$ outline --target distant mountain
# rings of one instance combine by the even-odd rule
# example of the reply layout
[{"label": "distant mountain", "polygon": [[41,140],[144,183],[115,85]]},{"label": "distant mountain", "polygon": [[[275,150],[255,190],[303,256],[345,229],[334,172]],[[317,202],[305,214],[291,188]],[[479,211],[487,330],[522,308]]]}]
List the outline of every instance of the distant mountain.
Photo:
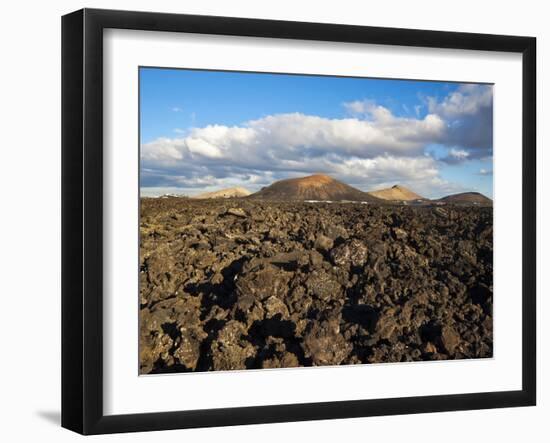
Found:
[{"label": "distant mountain", "polygon": [[417,194],[403,186],[395,185],[390,188],[383,189],[369,192],[369,194],[373,196],[384,200],[401,201],[426,200],[425,198]]},{"label": "distant mountain", "polygon": [[244,188],[240,187],[232,187],[234,188],[229,188],[216,191],[203,193],[192,197],[194,199],[207,199],[228,198],[245,197],[251,194],[249,191]]},{"label": "distant mountain", "polygon": [[439,201],[447,204],[464,205],[468,205],[491,206],[494,202],[489,198],[480,193],[476,192],[464,192],[466,193],[453,194],[439,199]]},{"label": "distant mountain", "polygon": [[274,183],[249,196],[249,198],[256,199],[286,201],[305,201],[309,200],[314,201],[355,201],[380,202],[380,200],[368,194],[332,178],[326,175],[318,174],[305,177],[281,180]]}]

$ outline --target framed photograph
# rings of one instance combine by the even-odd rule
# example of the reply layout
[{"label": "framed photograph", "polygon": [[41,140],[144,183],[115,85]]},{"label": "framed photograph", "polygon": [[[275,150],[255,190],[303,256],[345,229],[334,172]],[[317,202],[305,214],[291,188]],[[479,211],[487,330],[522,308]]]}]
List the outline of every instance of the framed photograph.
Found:
[{"label": "framed photograph", "polygon": [[62,17],[62,198],[62,426],[83,434],[93,434],[536,405],[535,305],[536,211],[536,43],[535,38],[236,18],[84,9]]}]

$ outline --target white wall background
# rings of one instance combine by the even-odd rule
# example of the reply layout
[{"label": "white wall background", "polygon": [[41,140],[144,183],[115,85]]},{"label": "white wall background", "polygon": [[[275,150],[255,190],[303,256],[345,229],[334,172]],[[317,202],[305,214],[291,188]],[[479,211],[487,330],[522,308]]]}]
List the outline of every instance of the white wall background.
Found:
[{"label": "white wall background", "polygon": [[[4,441],[72,441],[84,438],[59,427],[60,401],[60,52],[60,16],[82,7],[141,10],[384,26],[537,36],[538,42],[539,227],[550,221],[549,204],[543,205],[543,196],[550,195],[549,180],[542,177],[544,172],[550,174],[549,156],[543,153],[544,138],[548,132],[544,126],[550,119],[550,93],[541,80],[550,75],[550,34],[544,2],[534,0],[490,2],[464,0],[454,3],[429,0],[421,3],[404,0],[371,3],[348,0],[333,2],[282,0],[268,2],[239,0],[204,0],[192,2],[148,1],[141,0],[81,1],[56,0],[45,2],[20,0],[3,4],[0,31],[0,183],[2,215],[0,219],[0,296],[2,300],[0,330],[0,438]],[[147,442],[168,439],[278,442],[283,441],[334,441],[347,438],[378,441],[430,442],[443,440],[447,442],[480,441],[547,441],[550,437],[550,404],[549,359],[550,325],[544,323],[550,279],[541,275],[548,266],[550,254],[549,236],[539,229],[539,386],[538,407],[356,419],[122,435],[95,437],[94,441],[126,441]]]}]

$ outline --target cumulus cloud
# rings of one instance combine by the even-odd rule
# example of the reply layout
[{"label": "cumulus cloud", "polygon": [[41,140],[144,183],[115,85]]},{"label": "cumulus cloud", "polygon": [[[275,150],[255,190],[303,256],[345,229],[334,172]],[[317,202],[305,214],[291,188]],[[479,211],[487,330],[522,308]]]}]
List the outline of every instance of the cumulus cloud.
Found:
[{"label": "cumulus cloud", "polygon": [[463,160],[467,159],[470,155],[469,152],[461,149],[457,149],[453,148],[450,151],[449,156],[459,160]]},{"label": "cumulus cloud", "polygon": [[160,138],[142,146],[142,160],[163,163],[184,159],[217,158],[233,163],[248,165],[273,159],[297,160],[306,157],[318,157],[328,153],[351,155],[363,158],[371,158],[382,154],[399,155],[421,154],[426,144],[441,137],[445,129],[444,123],[438,116],[428,115],[423,119],[398,118],[385,108],[379,106],[371,110],[371,120],[361,120],[356,118],[330,119],[297,113],[273,115],[247,122],[242,126],[211,125],[201,128],[192,128],[187,137],[175,138]]},{"label": "cumulus cloud", "polygon": [[[347,118],[327,118],[299,113],[291,113],[270,115],[235,126],[216,125],[189,128],[174,138],[159,138],[141,146],[142,173],[140,186],[154,189],[182,189],[190,193],[233,186],[244,186],[256,190],[279,179],[320,172],[329,174],[364,191],[399,183],[404,184],[429,197],[446,192],[459,192],[461,188],[442,179],[439,172],[439,161],[426,154],[428,145],[435,144],[448,147],[448,155],[442,161],[453,164],[492,155],[492,87],[483,85],[463,85],[442,100],[427,98],[424,105],[414,106],[413,117],[398,117],[387,108],[368,100],[359,100],[343,103]],[[423,118],[418,117],[423,106],[429,111]]]},{"label": "cumulus cloud", "polygon": [[281,179],[319,173],[328,174],[339,180],[366,191],[391,186],[397,183],[407,186],[429,197],[441,195],[442,193],[461,190],[454,185],[441,179],[438,168],[438,162],[430,156],[399,157],[383,155],[372,158],[346,157],[330,154],[313,158],[300,160],[274,159],[270,169],[250,169],[237,165],[212,164],[207,167],[200,164],[189,164],[183,171],[177,167],[170,169],[156,169],[144,168],[141,175],[142,187],[178,188],[191,195],[199,192],[237,186],[243,186],[251,190],[257,190]]},{"label": "cumulus cloud", "polygon": [[144,144],[141,147],[141,159],[147,161],[152,162],[156,162],[160,165],[183,159],[182,147],[186,145],[184,139],[177,139],[162,137],[150,143]]},{"label": "cumulus cloud", "polygon": [[441,102],[432,97],[428,97],[428,107],[431,112],[447,118],[455,118],[470,115],[476,115],[484,109],[492,107],[492,102],[493,94],[491,85],[469,84],[462,84],[456,91],[449,94]]},{"label": "cumulus cloud", "polygon": [[488,176],[493,175],[493,170],[491,169],[481,168],[478,173],[480,175],[484,176]]},{"label": "cumulus cloud", "polygon": [[[458,146],[470,154],[462,160],[486,158],[492,156],[493,134],[493,85],[464,84],[440,101],[433,97],[426,98],[429,112],[437,115],[445,121],[447,126],[444,143],[449,146]],[[458,160],[450,157],[451,162]]]},{"label": "cumulus cloud", "polygon": [[359,116],[366,114],[370,108],[374,107],[375,103],[372,101],[364,99],[366,100],[359,100],[348,102],[343,102],[343,106],[350,115]]},{"label": "cumulus cloud", "polygon": [[447,151],[447,155],[441,158],[442,162],[453,165],[454,164],[458,164],[471,159],[471,152],[465,149],[459,149],[454,147]]}]

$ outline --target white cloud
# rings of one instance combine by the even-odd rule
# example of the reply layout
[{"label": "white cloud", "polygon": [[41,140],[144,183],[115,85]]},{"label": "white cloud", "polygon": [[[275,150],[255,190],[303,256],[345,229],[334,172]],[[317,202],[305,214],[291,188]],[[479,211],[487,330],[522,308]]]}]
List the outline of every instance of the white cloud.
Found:
[{"label": "white cloud", "polygon": [[493,170],[491,169],[481,168],[478,173],[480,175],[484,176],[488,176],[493,174]]},{"label": "white cloud", "polygon": [[462,149],[458,149],[452,148],[449,153],[449,156],[457,160],[465,160],[470,156],[469,152],[466,151]]},{"label": "white cloud", "polygon": [[456,192],[460,189],[440,178],[437,161],[428,156],[398,157],[385,155],[367,159],[355,157],[342,157],[334,155],[324,155],[316,158],[297,160],[288,160],[282,159],[272,164],[273,169],[248,171],[238,166],[221,166],[212,165],[205,167],[198,165],[188,165],[183,176],[177,167],[171,175],[161,170],[161,175],[153,169],[142,170],[142,180],[153,186],[177,188],[183,193],[191,195],[201,192],[236,186],[243,186],[252,192],[283,178],[296,177],[317,173],[329,174],[335,178],[365,191],[391,186],[398,183],[408,187],[428,197],[439,197],[450,189]]},{"label": "white cloud", "polygon": [[437,177],[438,173],[436,162],[433,158],[425,156],[413,157],[403,157],[382,156],[371,159],[350,158],[333,164],[333,169],[339,176],[347,178],[349,182],[358,183],[365,182],[369,182],[373,184],[386,181],[395,182],[411,181],[422,179]]},{"label": "white cloud", "polygon": [[[357,118],[363,118],[369,120],[380,122],[388,122],[395,118],[392,114],[390,110],[382,106],[378,105],[373,101],[368,99],[367,99],[357,101],[347,102],[342,103],[344,107],[349,114]],[[400,120],[406,120],[405,118]]]},{"label": "white cloud", "polygon": [[440,176],[436,160],[429,156],[403,157],[382,156],[371,159],[350,159],[333,165],[333,174],[340,179],[363,190],[371,190],[384,188],[399,184],[403,185],[426,197],[439,197],[448,193],[461,191],[462,187],[444,180]]},{"label": "white cloud", "polygon": [[184,110],[180,107],[174,106],[176,107],[172,107],[171,110],[174,112],[181,112]]},{"label": "white cloud", "polygon": [[475,115],[482,109],[492,106],[492,102],[493,94],[491,85],[467,84],[462,84],[456,91],[449,94],[441,101],[439,101],[433,97],[428,97],[428,106],[429,112],[439,115],[446,118],[455,118],[467,115]]},{"label": "white cloud", "polygon": [[[492,87],[482,85],[463,85],[440,101],[427,97],[424,105],[416,105],[412,117],[397,117],[388,109],[369,100],[360,100],[342,103],[349,117],[331,119],[318,116],[293,113],[270,115],[235,126],[213,125],[175,130],[180,136],[172,138],[162,137],[141,146],[142,169],[141,186],[160,189],[178,189],[190,195],[199,192],[234,186],[243,186],[253,191],[280,179],[319,172],[326,173],[363,190],[370,190],[400,183],[428,197],[437,197],[447,193],[463,191],[462,187],[442,179],[439,172],[440,162],[425,154],[427,146],[434,144],[445,145],[449,153],[442,160],[447,163],[457,163],[492,155]],[[423,118],[419,118],[423,106],[427,107],[428,114]],[[481,176],[489,173],[480,171]]]},{"label": "white cloud", "polygon": [[347,112],[352,115],[361,115],[366,113],[369,107],[374,105],[373,101],[365,100],[359,100],[355,101],[342,103]]},{"label": "white cloud", "polygon": [[141,158],[147,162],[147,161],[160,163],[171,162],[184,159],[182,149],[185,145],[184,139],[174,139],[162,137],[150,143],[144,144],[141,147]]},{"label": "white cloud", "polygon": [[221,176],[216,176],[217,171],[211,171],[215,174],[209,174],[203,169],[192,167],[185,171],[185,175],[171,174],[165,174],[165,171],[149,170],[142,170],[141,178],[142,184],[141,188],[149,191],[145,194],[149,196],[160,195],[164,193],[174,193],[187,195],[191,196],[199,193],[213,191],[225,188],[241,186],[251,190],[257,190],[272,183],[277,180],[283,178],[282,176],[276,176],[270,171],[259,171],[256,173],[240,173],[234,170],[229,174]]},{"label": "white cloud", "polygon": [[222,152],[219,148],[205,140],[206,139],[189,137],[185,141],[186,146],[191,154],[198,154],[206,157],[215,158],[219,158],[223,156]]},{"label": "white cloud", "polygon": [[493,89],[492,85],[464,84],[458,87],[456,91],[450,93],[443,100],[439,100],[434,97],[429,97],[425,99],[430,113],[437,115],[445,121],[447,125],[444,142],[447,146],[458,146],[469,151],[469,159],[487,157],[492,155],[493,135]]},{"label": "white cloud", "polygon": [[425,144],[440,138],[445,130],[444,122],[436,115],[427,115],[424,119],[402,118],[395,117],[389,110],[378,105],[369,111],[371,120],[361,120],[354,118],[330,119],[297,113],[272,115],[237,126],[210,125],[202,128],[192,128],[187,137],[175,138],[161,138],[142,146],[142,158],[147,161],[163,163],[199,157],[224,159],[231,164],[246,166],[253,164],[285,160],[301,160],[305,157],[314,158],[324,154],[351,155],[363,158],[371,158],[384,154],[400,156],[422,154]]}]

